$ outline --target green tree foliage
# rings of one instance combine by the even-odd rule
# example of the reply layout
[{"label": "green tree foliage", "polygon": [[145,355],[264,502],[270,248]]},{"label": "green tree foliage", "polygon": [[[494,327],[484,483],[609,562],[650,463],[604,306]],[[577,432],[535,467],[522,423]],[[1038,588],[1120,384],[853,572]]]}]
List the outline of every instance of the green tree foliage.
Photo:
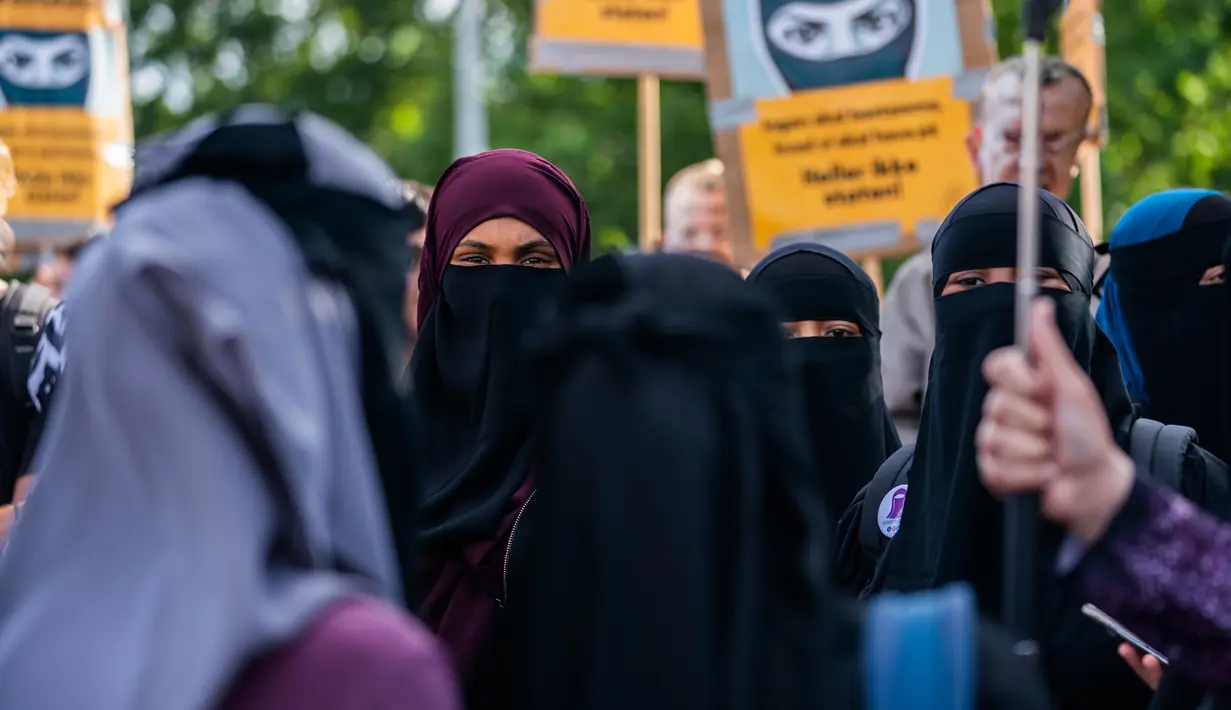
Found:
[{"label": "green tree foliage", "polygon": [[[406,177],[432,183],[452,157],[451,38],[447,0],[131,0],[134,95],[138,137],[179,125],[193,116],[244,101],[262,100],[313,108],[369,141]],[[1106,21],[1111,140],[1104,154],[1104,207],[1112,221],[1135,199],[1170,186],[1222,186],[1231,178],[1231,42],[1231,2],[1187,3],[1141,0],[1130,13],[1111,12]],[[526,72],[526,47],[532,20],[531,0],[488,0],[487,36],[491,145],[532,149],[557,163],[573,177],[590,201],[599,248],[606,250],[633,245],[637,226],[636,89],[633,80],[535,75]],[[699,84],[666,82],[662,92],[663,176],[712,154],[703,90]],[[1019,44],[1017,0],[994,0],[1001,54],[1012,53]]]}]

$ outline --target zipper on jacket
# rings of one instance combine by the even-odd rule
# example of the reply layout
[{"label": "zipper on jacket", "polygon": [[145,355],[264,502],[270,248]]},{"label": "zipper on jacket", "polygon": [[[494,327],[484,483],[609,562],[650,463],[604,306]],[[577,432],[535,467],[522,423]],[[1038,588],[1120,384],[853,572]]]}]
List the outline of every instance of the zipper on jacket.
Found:
[{"label": "zipper on jacket", "polygon": [[502,586],[503,592],[501,598],[496,600],[498,605],[503,608],[507,602],[508,598],[508,581],[509,567],[513,546],[514,538],[521,520],[529,504],[537,492],[534,488],[523,504],[517,515],[511,528],[504,558],[502,578]]}]

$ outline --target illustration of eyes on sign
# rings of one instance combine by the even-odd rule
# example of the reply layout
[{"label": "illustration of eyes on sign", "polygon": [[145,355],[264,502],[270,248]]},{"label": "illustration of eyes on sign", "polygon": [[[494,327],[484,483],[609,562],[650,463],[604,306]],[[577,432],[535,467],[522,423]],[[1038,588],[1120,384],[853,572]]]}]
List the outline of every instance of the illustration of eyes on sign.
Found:
[{"label": "illustration of eyes on sign", "polygon": [[111,207],[126,196],[131,183],[133,132],[123,0],[0,0],[0,136],[12,151],[19,186],[5,216],[20,239],[83,237],[106,222]]},{"label": "illustration of eyes on sign", "polygon": [[531,69],[537,72],[607,76],[655,75],[680,79],[701,79],[705,70],[699,0],[536,0],[536,23],[531,56]]},{"label": "illustration of eyes on sign", "polygon": [[927,243],[951,207],[978,184],[964,141],[971,126],[970,106],[995,55],[990,23],[979,0],[701,0],[706,43],[711,123],[733,187],[739,187],[731,208],[741,261],[753,261],[768,250],[795,241],[821,242],[857,256],[884,256],[915,251]]}]

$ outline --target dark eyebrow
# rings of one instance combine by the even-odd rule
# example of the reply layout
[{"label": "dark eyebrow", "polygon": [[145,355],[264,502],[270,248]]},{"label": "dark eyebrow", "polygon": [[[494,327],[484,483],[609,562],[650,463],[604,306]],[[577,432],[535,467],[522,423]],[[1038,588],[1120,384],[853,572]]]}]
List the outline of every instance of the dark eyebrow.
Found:
[{"label": "dark eyebrow", "polygon": [[537,240],[535,241],[526,243],[517,247],[517,253],[520,254],[526,253],[533,250],[545,247],[554,250],[554,248],[548,240]]},{"label": "dark eyebrow", "polygon": [[492,246],[488,244],[474,240],[467,239],[460,242],[458,245],[460,247],[464,246],[489,251],[493,250]]}]

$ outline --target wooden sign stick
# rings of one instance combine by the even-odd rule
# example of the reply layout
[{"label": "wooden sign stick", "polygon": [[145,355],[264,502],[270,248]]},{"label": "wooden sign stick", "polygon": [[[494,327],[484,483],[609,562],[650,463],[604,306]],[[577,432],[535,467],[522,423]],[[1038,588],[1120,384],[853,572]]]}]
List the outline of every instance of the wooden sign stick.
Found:
[{"label": "wooden sign stick", "polygon": [[638,98],[637,134],[638,138],[639,204],[639,247],[641,252],[651,252],[657,249],[661,238],[662,216],[661,120],[660,81],[657,75],[640,75],[637,80]]}]

